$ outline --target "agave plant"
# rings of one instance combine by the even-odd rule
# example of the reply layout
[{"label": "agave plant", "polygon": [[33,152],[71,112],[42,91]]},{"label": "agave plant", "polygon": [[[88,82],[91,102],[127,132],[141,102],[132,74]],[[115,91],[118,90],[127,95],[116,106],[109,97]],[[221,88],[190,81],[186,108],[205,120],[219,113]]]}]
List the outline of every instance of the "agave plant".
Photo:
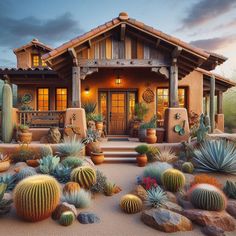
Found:
[{"label": "agave plant", "polygon": [[79,157],[72,156],[70,156],[66,158],[61,162],[64,166],[67,166],[71,168],[75,168],[83,165],[83,160],[78,158]]},{"label": "agave plant", "polygon": [[0,177],[0,184],[6,184],[7,186],[6,191],[9,192],[7,191],[12,191],[14,189],[17,182],[17,175],[15,174],[5,174],[1,176]]},{"label": "agave plant", "polygon": [[154,188],[154,187],[147,191],[147,200],[145,202],[147,206],[151,206],[152,207],[157,208],[161,206],[166,202],[168,201],[167,195],[166,194],[162,189],[162,188],[158,186],[159,187]]},{"label": "agave plant", "polygon": [[75,206],[77,208],[85,208],[89,206],[91,202],[91,194],[83,189],[78,190],[80,191],[74,191],[70,193],[67,192],[63,194],[62,199],[62,201],[64,201]]},{"label": "agave plant", "polygon": [[56,179],[61,183],[67,183],[70,179],[71,169],[72,171],[71,167],[65,166],[62,164],[60,163],[55,167],[54,174],[53,174]]},{"label": "agave plant", "polygon": [[0,186],[0,215],[2,215],[8,213],[10,211],[12,202],[13,202],[12,200],[8,200],[4,199],[4,195],[6,191],[7,187],[7,185],[3,183],[1,183]]},{"label": "agave plant", "polygon": [[104,173],[98,170],[96,170],[96,183],[92,186],[90,190],[95,193],[104,193],[104,190],[107,182],[107,178],[104,174]]},{"label": "agave plant", "polygon": [[193,156],[194,154],[193,160],[197,171],[202,172],[222,172],[232,174],[236,174],[236,148],[234,143],[226,141],[226,140],[221,139],[219,140],[209,140],[205,141],[201,144],[199,148],[193,151]]},{"label": "agave plant", "polygon": [[58,152],[57,153],[61,156],[65,157],[70,156],[80,156],[81,150],[83,149],[84,145],[81,141],[76,138],[76,134],[73,138],[70,138],[64,139],[64,143],[60,144],[59,144],[58,148]]},{"label": "agave plant", "polygon": [[60,158],[56,156],[46,156],[39,160],[39,169],[41,173],[46,174],[54,174],[55,169],[58,164],[59,164],[60,160]]}]

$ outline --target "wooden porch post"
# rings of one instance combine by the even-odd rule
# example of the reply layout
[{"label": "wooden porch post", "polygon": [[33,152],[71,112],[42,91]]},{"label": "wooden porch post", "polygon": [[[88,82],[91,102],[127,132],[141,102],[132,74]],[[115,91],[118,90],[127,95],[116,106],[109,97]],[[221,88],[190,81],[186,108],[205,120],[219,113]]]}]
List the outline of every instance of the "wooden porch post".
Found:
[{"label": "wooden porch post", "polygon": [[223,114],[223,92],[222,91],[218,91],[217,96],[217,114]]},{"label": "wooden porch post", "polygon": [[178,97],[178,72],[177,59],[175,58],[173,58],[172,66],[170,68],[170,72],[169,89],[169,107],[177,107],[179,106]]},{"label": "wooden porch post", "polygon": [[81,86],[80,71],[80,67],[76,66],[73,66],[72,69],[72,107],[80,108],[81,106]]},{"label": "wooden porch post", "polygon": [[210,118],[211,128],[211,132],[213,132],[215,127],[215,113],[214,115],[215,101],[214,99],[215,95],[215,77],[213,74],[212,77],[210,79]]},{"label": "wooden porch post", "polygon": [[205,107],[204,111],[205,115],[206,115],[210,114],[208,112],[208,106],[209,96],[207,95],[205,95],[205,105],[204,109]]}]

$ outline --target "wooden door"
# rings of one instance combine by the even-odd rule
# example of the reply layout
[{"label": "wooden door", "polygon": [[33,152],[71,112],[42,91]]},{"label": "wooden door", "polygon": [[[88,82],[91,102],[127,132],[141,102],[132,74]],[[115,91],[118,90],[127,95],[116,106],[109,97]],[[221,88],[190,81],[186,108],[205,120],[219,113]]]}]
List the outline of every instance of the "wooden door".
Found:
[{"label": "wooden door", "polygon": [[110,95],[110,113],[108,118],[109,120],[109,134],[114,135],[118,135],[125,134],[126,130],[126,122],[127,124],[126,117],[126,113],[127,109],[126,106],[126,93],[124,92],[111,92]]}]

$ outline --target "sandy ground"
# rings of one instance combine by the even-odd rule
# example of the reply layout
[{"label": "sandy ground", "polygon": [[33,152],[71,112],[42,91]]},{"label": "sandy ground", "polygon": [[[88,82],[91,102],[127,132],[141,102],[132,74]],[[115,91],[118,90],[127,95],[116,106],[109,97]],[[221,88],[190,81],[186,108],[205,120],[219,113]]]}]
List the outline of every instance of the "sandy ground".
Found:
[{"label": "sandy ground", "polygon": [[[101,170],[109,177],[111,181],[122,187],[123,191],[116,195],[111,197],[107,197],[102,195],[96,195],[90,208],[82,211],[91,211],[97,214],[101,219],[101,224],[83,225],[76,221],[71,226],[67,227],[60,226],[59,224],[51,219],[48,219],[41,222],[33,223],[25,222],[16,217],[14,209],[7,215],[0,218],[0,235],[19,236],[59,236],[63,235],[72,236],[134,236],[155,236],[168,235],[168,234],[158,231],[147,226],[140,221],[140,213],[133,215],[124,214],[119,207],[119,201],[122,195],[129,192],[133,189],[136,179],[136,177],[142,173],[143,169],[131,163],[117,163],[115,164],[103,164],[97,167]],[[203,235],[198,226],[194,225],[194,230],[191,232],[186,232],[172,233],[173,236],[177,235],[185,236],[189,235],[193,236],[198,235]],[[236,235],[236,232],[226,233],[226,235]],[[224,181],[230,177],[225,177],[220,179]],[[234,178],[235,182],[236,178]]]}]

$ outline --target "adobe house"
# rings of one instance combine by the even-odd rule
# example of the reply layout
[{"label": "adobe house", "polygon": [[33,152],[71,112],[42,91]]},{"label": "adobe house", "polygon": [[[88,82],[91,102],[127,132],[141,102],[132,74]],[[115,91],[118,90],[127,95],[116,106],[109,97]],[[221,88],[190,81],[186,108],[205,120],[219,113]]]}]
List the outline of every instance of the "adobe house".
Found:
[{"label": "adobe house", "polygon": [[[120,13],[118,17],[84,34],[73,39],[54,49],[42,43],[35,39],[26,45],[14,50],[17,58],[17,69],[0,69],[0,78],[7,79],[12,83],[18,85],[18,94],[20,98],[28,99],[27,104],[33,110],[40,112],[51,112],[46,115],[62,115],[66,108],[71,107],[77,108],[88,101],[97,103],[97,111],[103,114],[107,121],[107,134],[127,134],[129,130],[129,121],[134,117],[134,105],[138,102],[145,102],[150,110],[145,120],[150,119],[154,114],[158,114],[158,124],[163,127],[165,118],[164,111],[168,108],[186,108],[188,112],[192,111],[198,114],[205,113],[210,115],[212,126],[224,131],[224,118],[222,110],[222,101],[223,93],[236,84],[228,79],[210,72],[228,59],[223,56],[197,48],[176,38],[166,34],[129,17],[126,13]],[[218,103],[213,102],[216,95]],[[22,105],[20,100],[18,108]],[[36,122],[34,126],[41,125]],[[21,114],[26,115],[27,111]],[[45,127],[42,122],[41,127]],[[217,107],[215,115],[215,106]]]}]

